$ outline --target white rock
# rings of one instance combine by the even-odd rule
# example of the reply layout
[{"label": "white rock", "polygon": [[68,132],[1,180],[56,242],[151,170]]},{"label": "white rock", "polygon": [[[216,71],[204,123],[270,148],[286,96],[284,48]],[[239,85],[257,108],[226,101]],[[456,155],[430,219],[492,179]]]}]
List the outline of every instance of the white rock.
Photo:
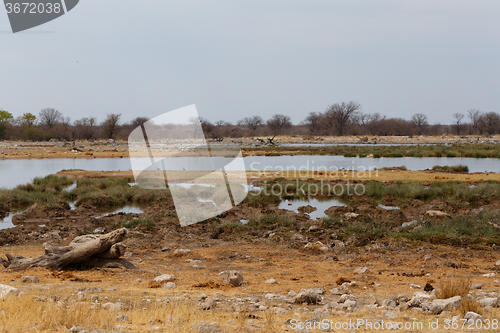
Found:
[{"label": "white rock", "polygon": [[495,264],[496,266],[500,266],[500,260],[498,260]]},{"label": "white rock", "polygon": [[483,307],[490,306],[495,308],[498,307],[498,298],[496,297],[487,297],[479,300],[480,303]]},{"label": "white rock", "polygon": [[28,283],[37,283],[39,282],[39,278],[36,276],[22,276],[21,280],[23,281],[21,282]]},{"label": "white rock", "polygon": [[368,272],[369,268],[365,267],[360,267],[356,269],[355,269],[353,273],[356,274],[363,274],[367,272]]},{"label": "white rock", "polygon": [[464,319],[468,320],[472,320],[474,321],[478,320],[482,321],[484,317],[474,312],[467,312],[464,318]]},{"label": "white rock", "polygon": [[338,295],[349,294],[349,290],[347,286],[346,286],[343,285],[336,288],[335,288],[330,292],[334,295]]},{"label": "white rock", "polygon": [[179,279],[174,275],[166,274],[159,276],[154,279],[155,282],[164,283],[168,282],[172,282]]},{"label": "white rock", "polygon": [[187,249],[177,249],[172,253],[175,255],[183,255],[190,254],[191,252],[191,250]]},{"label": "white rock", "polygon": [[410,288],[417,289],[421,289],[421,286],[416,284],[410,284],[410,286],[409,284]]},{"label": "white rock", "polygon": [[241,272],[233,270],[229,270],[231,271],[224,271],[218,274],[222,276],[222,281],[224,285],[229,285],[238,286],[242,283],[244,278]]},{"label": "white rock", "polygon": [[342,309],[344,310],[348,310],[352,311],[354,309],[359,305],[357,301],[349,299],[342,304]]},{"label": "white rock", "polygon": [[172,289],[177,287],[177,285],[173,282],[166,282],[168,283],[163,284],[163,288]]},{"label": "white rock", "polygon": [[483,274],[483,277],[492,278],[490,277],[494,277],[497,275],[494,273],[486,273],[488,274]]},{"label": "white rock", "polygon": [[427,301],[433,296],[429,293],[424,291],[419,291],[414,293],[412,299],[415,298],[419,299],[421,302],[426,301]]},{"label": "white rock", "polygon": [[435,315],[439,314],[444,311],[450,311],[458,308],[461,301],[461,296],[457,296],[446,299],[436,299],[429,303],[423,303],[421,308],[425,311],[429,312],[431,314]]},{"label": "white rock", "polygon": [[432,217],[430,218],[437,217],[449,217],[451,216],[447,213],[441,211],[435,210],[428,210],[430,211],[425,211],[427,212],[423,215],[425,216]]},{"label": "white rock", "polygon": [[276,280],[274,279],[269,279],[264,282],[267,284],[278,284]]},{"label": "white rock", "polygon": [[120,302],[113,303],[111,302],[107,302],[109,303],[105,303],[101,306],[105,309],[107,309],[110,311],[114,312],[123,310],[124,304]]},{"label": "white rock", "polygon": [[0,285],[0,298],[3,298],[9,295],[17,293],[18,289],[7,285],[1,284]]},{"label": "white rock", "polygon": [[305,303],[310,304],[316,304],[320,302],[321,302],[322,298],[314,288],[310,288],[312,289],[302,290],[297,294],[295,302],[299,304]]}]

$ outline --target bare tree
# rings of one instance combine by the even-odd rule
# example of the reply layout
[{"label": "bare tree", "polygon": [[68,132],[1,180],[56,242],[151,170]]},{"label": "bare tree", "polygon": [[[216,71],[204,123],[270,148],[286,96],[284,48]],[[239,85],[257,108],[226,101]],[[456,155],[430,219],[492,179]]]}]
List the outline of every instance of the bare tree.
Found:
[{"label": "bare tree", "polygon": [[322,127],[322,115],[318,112],[310,112],[304,121],[304,123],[307,127],[310,133],[313,134],[318,134]]},{"label": "bare tree", "polygon": [[249,129],[252,131],[255,131],[264,124],[264,123],[263,119],[259,116],[255,116],[251,117],[246,117],[238,122],[238,125],[247,127]]},{"label": "bare tree", "polygon": [[352,101],[347,103],[344,102],[331,105],[325,112],[325,120],[326,126],[332,129],[336,130],[338,135],[342,136],[346,134],[347,130],[351,124],[354,116],[358,113],[362,106],[358,103]]},{"label": "bare tree", "polygon": [[464,114],[459,113],[455,113],[453,114],[454,122],[453,127],[458,136],[459,135],[462,133],[463,126],[462,121],[465,116]]},{"label": "bare tree", "polygon": [[275,114],[267,121],[267,125],[271,130],[275,136],[282,133],[285,130],[291,127],[292,126],[291,119],[290,117],[282,114]]},{"label": "bare tree", "polygon": [[39,120],[42,125],[46,126],[50,129],[51,129],[58,123],[62,120],[63,120],[63,116],[62,113],[57,110],[53,108],[44,108],[46,109],[42,109],[39,113]]},{"label": "bare tree", "polygon": [[412,116],[411,120],[415,128],[418,135],[422,135],[429,124],[428,123],[427,116],[421,113],[417,113]]},{"label": "bare tree", "polygon": [[94,117],[85,117],[83,118],[74,122],[74,126],[76,129],[78,133],[79,137],[89,140],[93,138],[95,129],[96,122],[96,118]]},{"label": "bare tree", "polygon": [[479,125],[482,113],[480,110],[475,109],[471,109],[467,111],[469,119],[471,123],[472,130],[472,134],[474,135],[478,133]]},{"label": "bare tree", "polygon": [[121,114],[108,114],[106,118],[102,123],[101,125],[103,129],[103,132],[106,138],[113,138],[117,131],[119,124],[119,120],[121,116]]},{"label": "bare tree", "polygon": [[480,128],[482,132],[486,133],[490,136],[499,132],[500,130],[500,117],[497,113],[493,112],[489,112],[481,115],[479,122],[479,128]]},{"label": "bare tree", "polygon": [[148,121],[149,121],[149,118],[147,117],[136,117],[135,119],[131,121],[130,125],[134,128],[141,126]]}]

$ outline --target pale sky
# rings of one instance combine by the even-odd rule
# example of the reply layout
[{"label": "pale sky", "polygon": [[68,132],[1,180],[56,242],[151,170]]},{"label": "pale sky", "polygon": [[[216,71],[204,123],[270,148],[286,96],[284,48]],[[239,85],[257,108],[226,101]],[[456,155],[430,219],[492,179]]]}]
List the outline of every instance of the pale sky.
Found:
[{"label": "pale sky", "polygon": [[153,117],[195,103],[201,116],[214,121],[222,119],[233,123],[246,116],[259,115],[266,119],[277,113],[289,114],[295,124],[302,121],[310,111],[324,111],[330,104],[352,100],[361,103],[364,113],[379,113],[392,117],[410,118],[414,113],[426,113],[431,123],[451,123],[453,113],[466,111],[472,108],[500,112],[500,0],[428,0],[343,0],[232,0],[220,1],[198,0],[82,0],[71,12],[53,21],[22,33],[12,34],[5,10],[0,8],[0,107],[18,116],[25,112],[37,113],[44,107],[54,107],[73,120],[95,115],[101,122],[107,113],[121,113],[123,122],[139,116]]}]

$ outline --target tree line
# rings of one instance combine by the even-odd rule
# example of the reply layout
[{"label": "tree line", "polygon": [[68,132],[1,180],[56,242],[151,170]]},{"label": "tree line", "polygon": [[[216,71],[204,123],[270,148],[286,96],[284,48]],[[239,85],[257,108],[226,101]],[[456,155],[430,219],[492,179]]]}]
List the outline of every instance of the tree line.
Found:
[{"label": "tree line", "polygon": [[[395,118],[389,118],[378,113],[368,114],[361,112],[361,104],[352,101],[332,104],[322,112],[309,112],[303,121],[298,124],[293,124],[289,116],[282,114],[275,114],[266,120],[259,116],[253,116],[245,117],[234,124],[222,120],[214,122],[204,119],[200,119],[203,130],[207,137],[216,141],[221,141],[226,137],[236,138],[241,137],[288,135],[337,136],[353,135],[362,136],[366,135],[385,136],[442,135],[446,134],[465,135],[492,135],[500,133],[500,115],[495,112],[485,112],[475,109],[468,110],[464,113],[453,113],[451,124],[443,125],[430,125],[427,116],[422,113],[414,114],[411,119]],[[121,122],[121,114],[107,113],[105,120],[98,123],[96,117],[85,117],[73,121],[55,108],[43,108],[37,115],[30,113],[25,113],[15,118],[10,112],[0,109],[0,139],[39,141],[44,141],[52,139],[69,140],[126,139],[132,130],[148,121],[148,117],[138,117],[129,122]]]}]

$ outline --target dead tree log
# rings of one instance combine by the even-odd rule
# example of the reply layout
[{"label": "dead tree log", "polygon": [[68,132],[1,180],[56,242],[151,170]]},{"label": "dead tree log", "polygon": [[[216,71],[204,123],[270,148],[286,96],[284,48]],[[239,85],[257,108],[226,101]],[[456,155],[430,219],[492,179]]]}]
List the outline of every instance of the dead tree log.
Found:
[{"label": "dead tree log", "polygon": [[20,256],[15,257],[8,253],[6,254],[7,260],[2,259],[2,264],[9,270],[22,270],[31,267],[41,267],[56,270],[60,270],[69,265],[76,264],[86,264],[90,266],[106,266],[111,267],[122,266],[126,268],[138,268],[126,260],[119,257],[125,253],[126,246],[122,242],[127,236],[127,229],[123,228],[103,235],[87,235],[76,237],[68,246],[60,247],[53,247],[47,243],[43,244],[45,250],[44,254],[36,258],[28,258]]}]

